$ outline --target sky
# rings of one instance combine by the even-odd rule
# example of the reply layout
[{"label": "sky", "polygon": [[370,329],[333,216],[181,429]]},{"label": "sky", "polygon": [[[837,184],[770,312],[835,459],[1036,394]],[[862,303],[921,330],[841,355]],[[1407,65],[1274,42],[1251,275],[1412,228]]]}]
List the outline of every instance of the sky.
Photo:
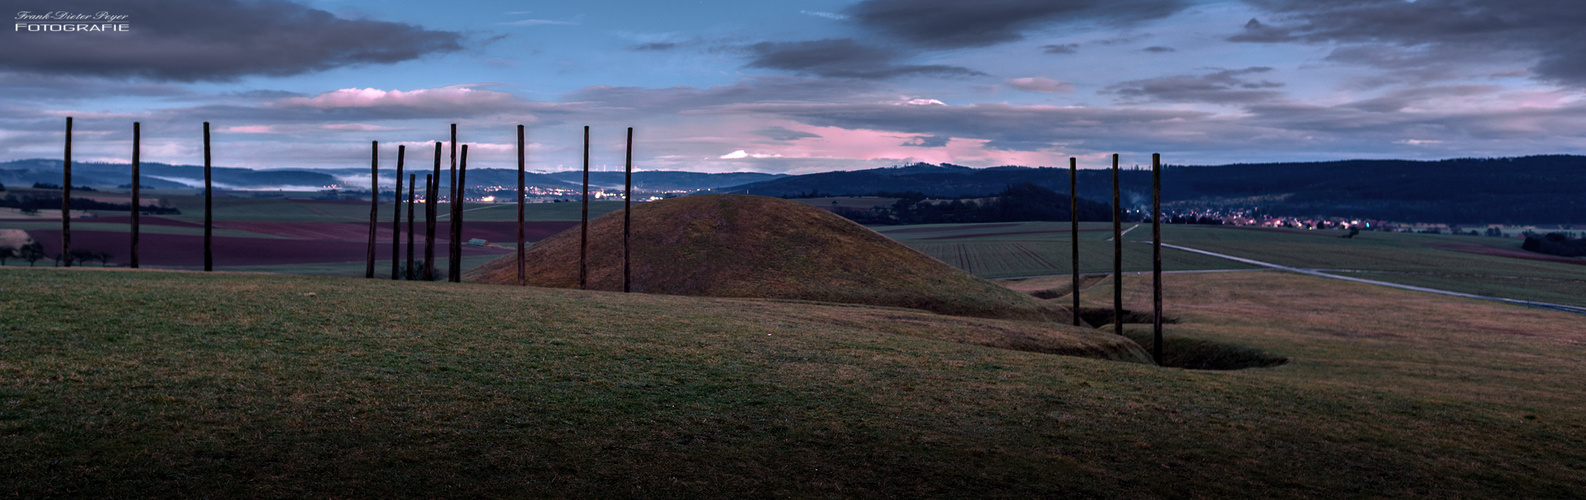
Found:
[{"label": "sky", "polygon": [[[930,162],[973,166],[1064,166],[1076,156],[1082,168],[1103,168],[1115,152],[1126,165],[1149,164],[1152,152],[1178,165],[1382,158],[1427,159],[1581,153],[1586,143],[1586,2],[1549,0],[765,0],[631,1],[383,0],[4,0],[20,26],[0,34],[0,161],[61,157],[65,116],[74,117],[74,161],[130,162],[133,121],[141,122],[143,161],[202,164],[202,122],[210,121],[215,165],[257,168],[368,168],[371,141],[380,141],[382,168],[393,168],[397,145],[407,146],[409,164],[431,166],[434,146],[456,122],[472,168],[516,168],[516,125],[525,125],[530,171],[581,169],[583,127],[590,127],[593,169],[621,170],[626,128],[633,127],[635,169],[798,174]],[[27,25],[62,21],[32,17],[57,12],[119,16],[127,31],[33,31]]]}]

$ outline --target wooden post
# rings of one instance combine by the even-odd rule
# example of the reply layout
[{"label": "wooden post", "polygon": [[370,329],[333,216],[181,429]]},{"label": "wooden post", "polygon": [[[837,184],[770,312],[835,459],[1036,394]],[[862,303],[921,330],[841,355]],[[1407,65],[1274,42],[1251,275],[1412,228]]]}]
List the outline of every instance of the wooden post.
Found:
[{"label": "wooden post", "polygon": [[435,281],[435,237],[438,214],[438,184],[441,177],[442,142],[436,141],[434,151],[434,164],[433,173],[426,178],[426,227],[425,264],[422,277],[424,281]]},{"label": "wooden post", "polygon": [[448,264],[449,269],[448,281],[455,281],[455,277],[459,272],[460,261],[459,256],[461,250],[459,238],[460,237],[459,214],[461,207],[461,192],[458,181],[457,142],[457,126],[454,122],[451,126],[450,161],[449,209],[450,217],[449,225]]},{"label": "wooden post", "polygon": [[414,250],[415,248],[415,222],[414,212],[416,175],[410,173],[408,179],[407,214],[407,247],[406,252],[407,256],[406,269],[404,276],[406,280],[414,280],[415,266]]},{"label": "wooden post", "polygon": [[1082,323],[1079,314],[1080,308],[1080,292],[1081,280],[1079,264],[1079,221],[1078,212],[1079,208],[1077,192],[1077,158],[1071,157],[1070,162],[1071,219],[1071,255],[1072,283],[1071,287],[1072,293],[1072,323],[1075,327]]},{"label": "wooden post", "polygon": [[405,153],[405,145],[399,145],[396,181],[396,187],[394,193],[393,237],[392,244],[391,269],[391,280],[399,280],[400,270],[400,256],[402,208],[402,194]]},{"label": "wooden post", "polygon": [[73,118],[68,116],[66,120],[63,172],[61,222],[62,226],[61,247],[59,258],[66,268],[71,266],[70,243],[70,223],[69,214],[70,210],[72,150],[72,132]]},{"label": "wooden post", "polygon": [[370,214],[368,228],[368,237],[366,267],[366,278],[374,278],[376,244],[375,240],[378,209],[378,141],[372,141],[371,178],[371,187],[372,193]]},{"label": "wooden post", "polygon": [[1162,365],[1163,339],[1163,318],[1161,232],[1161,176],[1160,153],[1153,153],[1153,160],[1153,258],[1153,358],[1156,364]]},{"label": "wooden post", "polygon": [[139,247],[141,203],[140,198],[140,148],[141,134],[139,122],[134,122],[133,133],[132,172],[131,205],[131,230],[130,253],[130,267],[134,269],[139,268]]},{"label": "wooden post", "polygon": [[1122,241],[1121,224],[1122,214],[1119,179],[1119,155],[1115,153],[1112,157],[1112,177],[1114,261],[1114,297],[1113,310],[1115,334],[1123,335],[1122,300],[1122,288],[1123,284],[1122,269]]},{"label": "wooden post", "polygon": [[525,253],[525,198],[526,194],[525,177],[525,151],[524,126],[520,124],[517,128],[518,150],[518,180],[517,203],[517,238],[516,242],[517,276],[519,286],[526,286]]},{"label": "wooden post", "polygon": [[204,270],[208,272],[213,270],[212,223],[212,177],[211,172],[212,168],[210,138],[210,122],[203,122],[204,157],[204,194],[205,202],[204,237]]},{"label": "wooden post", "polygon": [[[435,182],[438,177],[432,174],[426,174],[426,238],[424,267],[422,271],[421,279],[425,281],[434,281],[434,260],[435,254],[434,250],[436,223],[436,205],[437,189]],[[439,147],[436,152],[439,153]]]},{"label": "wooden post", "polygon": [[623,242],[623,289],[625,293],[631,292],[630,255],[630,218],[632,183],[632,154],[633,128],[629,127],[627,131],[627,137],[625,171]]},{"label": "wooden post", "polygon": [[589,126],[584,126],[584,137],[583,184],[581,238],[579,264],[579,285],[581,289],[587,289],[587,257],[588,223],[589,187]]},{"label": "wooden post", "polygon": [[456,250],[451,267],[450,280],[455,283],[461,283],[462,265],[461,261],[462,253],[461,244],[462,240],[463,205],[466,181],[466,162],[468,146],[463,144],[461,157],[458,169],[457,186],[458,199],[455,205],[453,220],[455,236],[453,242],[453,246]]}]

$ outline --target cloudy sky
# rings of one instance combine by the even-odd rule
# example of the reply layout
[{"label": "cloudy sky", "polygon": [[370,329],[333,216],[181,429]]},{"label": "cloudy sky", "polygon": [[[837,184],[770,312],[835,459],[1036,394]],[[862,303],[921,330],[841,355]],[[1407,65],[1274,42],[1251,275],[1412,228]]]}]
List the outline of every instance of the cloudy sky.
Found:
[{"label": "cloudy sky", "polygon": [[515,125],[527,125],[531,170],[573,169],[580,165],[582,126],[591,125],[596,168],[621,165],[624,127],[636,127],[635,164],[645,170],[808,172],[867,168],[919,161],[977,165],[1065,165],[1070,155],[1095,168],[1116,152],[1128,163],[1146,163],[1154,151],[1175,165],[1386,157],[1422,159],[1582,152],[1586,145],[1586,3],[1554,0],[877,0],[517,1],[189,0],[5,0],[11,11],[125,14],[130,32],[31,32],[22,27],[0,35],[0,160],[60,157],[64,116],[76,117],[76,160],[129,162],[132,121],[143,122],[145,161],[201,164],[201,122],[212,122],[217,165],[269,168],[367,167],[370,140],[380,140],[388,163],[398,143],[409,145],[411,162],[427,165],[450,123],[457,123],[473,167],[514,167]]}]

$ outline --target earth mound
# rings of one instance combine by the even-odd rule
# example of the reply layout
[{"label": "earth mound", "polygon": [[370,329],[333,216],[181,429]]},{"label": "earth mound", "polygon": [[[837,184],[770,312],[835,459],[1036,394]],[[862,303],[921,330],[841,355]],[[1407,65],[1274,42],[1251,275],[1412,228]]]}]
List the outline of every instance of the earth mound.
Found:
[{"label": "earth mound", "polygon": [[[740,195],[696,195],[634,205],[631,212],[631,285],[634,292],[699,296],[792,299],[921,309],[949,315],[1060,322],[1071,321],[1067,308],[1037,300],[962,271],[825,210],[780,198]],[[529,247],[526,257],[527,281],[532,286],[578,288],[580,229],[576,226]],[[623,213],[619,211],[592,220],[589,227],[587,289],[622,291]],[[468,281],[516,285],[515,255],[508,255],[466,273]]]}]

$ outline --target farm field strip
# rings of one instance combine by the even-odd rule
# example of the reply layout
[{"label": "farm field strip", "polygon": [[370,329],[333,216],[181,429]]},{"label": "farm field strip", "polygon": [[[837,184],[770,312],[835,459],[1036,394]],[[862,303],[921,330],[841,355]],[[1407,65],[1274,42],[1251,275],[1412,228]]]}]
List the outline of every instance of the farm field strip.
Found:
[{"label": "farm field strip", "polygon": [[[1510,257],[1519,244],[1515,239],[1465,236],[1364,232],[1353,238],[1342,238],[1344,231],[1164,225],[1163,242],[1295,268],[1328,272],[1373,273],[1372,280],[1518,300],[1586,306],[1586,264]],[[1012,228],[1000,222],[995,232],[1027,231],[1026,236],[986,235],[989,224],[933,225],[930,231],[898,234],[899,241],[962,269],[973,268],[973,273],[988,278],[1069,274],[1069,235],[1040,233],[1068,226],[1059,222],[1030,222]],[[1219,258],[1171,249],[1163,250],[1165,271],[1204,270],[1251,267]],[[1081,236],[1081,273],[1110,273],[1112,264],[1112,243]],[[1151,259],[1149,245],[1149,231],[1136,231],[1125,235],[1124,272],[1150,271]],[[1506,250],[1481,253],[1448,249],[1451,244]],[[1105,227],[1110,237],[1110,223],[1084,223],[1081,231]],[[956,238],[924,239],[957,234]]]},{"label": "farm field strip", "polygon": [[1487,296],[1380,281],[1328,273],[1315,270],[1295,268],[1235,257],[1177,245],[1163,243],[1163,247],[1193,252],[1233,260],[1244,263],[1313,276],[1350,281],[1380,286],[1385,286],[1415,291],[1510,303],[1532,307],[1556,310],[1568,313],[1586,315],[1586,308],[1575,307],[1549,303],[1543,303]]}]

